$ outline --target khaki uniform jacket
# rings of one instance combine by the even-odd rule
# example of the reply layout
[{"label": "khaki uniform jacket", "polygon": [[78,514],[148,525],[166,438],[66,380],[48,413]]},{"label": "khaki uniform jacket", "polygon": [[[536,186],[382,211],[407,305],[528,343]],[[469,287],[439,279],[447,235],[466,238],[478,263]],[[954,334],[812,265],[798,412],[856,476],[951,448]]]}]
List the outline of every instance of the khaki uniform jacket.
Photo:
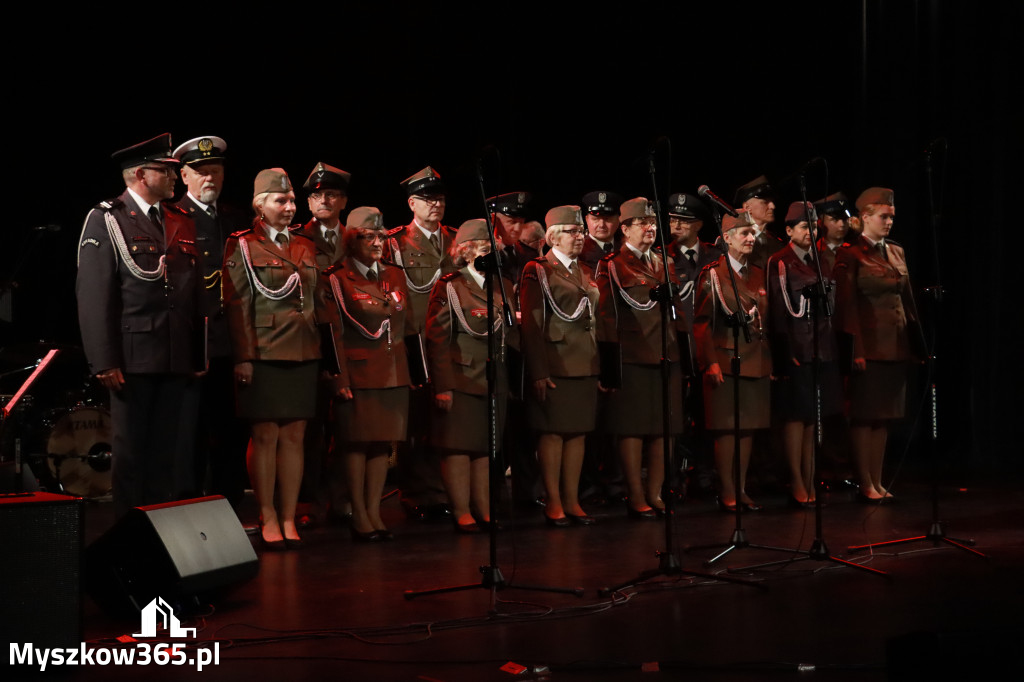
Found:
[{"label": "khaki uniform jacket", "polygon": [[[164,227],[155,224],[143,214],[127,190],[120,197],[98,204],[86,217],[79,245],[76,290],[82,339],[90,370],[93,374],[119,367],[124,373],[190,373],[203,368],[198,345],[202,328],[202,266],[195,244],[195,226],[186,214],[169,202],[161,205]],[[111,240],[104,216],[108,214],[116,220],[134,266],[146,271],[156,271],[161,257],[165,257],[166,275],[149,282],[135,277]]]},{"label": "khaki uniform jacket", "polygon": [[[767,274],[769,314],[769,329],[772,350],[775,354],[776,367],[780,369],[792,366],[791,358],[795,358],[802,364],[811,362],[814,356],[813,339],[814,330],[810,323],[814,316],[805,313],[801,318],[794,317],[787,306],[787,298],[794,312],[800,314],[803,288],[817,284],[816,268],[800,259],[791,246],[787,246],[769,259]],[[836,340],[831,318],[818,314],[817,323],[819,346],[819,358],[823,361],[837,361]],[[830,295],[831,307],[835,312],[835,286],[830,266],[822,259],[822,273],[827,285],[831,285]],[[783,266],[785,284],[783,288],[779,265]]]},{"label": "khaki uniform jacket", "polygon": [[[529,261],[524,267],[519,291],[522,315],[521,342],[528,382],[551,377],[585,377],[599,375],[599,361],[596,342],[596,316],[599,300],[599,291],[590,268],[576,261],[581,273],[579,279],[573,276],[551,250],[547,255]],[[572,315],[585,297],[590,303],[575,322],[567,322],[556,316],[542,287],[539,274],[542,270],[545,275],[553,301],[564,314]]]},{"label": "khaki uniform jacket", "polygon": [[[598,338],[602,341],[616,342],[620,344],[622,363],[638,365],[659,365],[662,357],[661,332],[661,308],[657,303],[648,310],[637,310],[624,299],[623,292],[640,305],[650,302],[650,290],[664,281],[662,254],[650,251],[651,261],[644,265],[628,246],[624,244],[619,250],[600,260],[596,277],[600,293]],[[689,332],[689,326],[671,257],[668,262],[670,278],[674,285],[676,317],[675,324],[669,327],[668,360],[677,363],[680,359],[678,336]],[[617,278],[617,284],[610,275],[613,267]]]},{"label": "khaki uniform jacket", "polygon": [[[766,268],[768,259],[774,254],[786,246],[785,242],[773,234],[766,228],[761,231],[756,238],[753,249],[748,258],[748,266],[752,265],[763,270]],[[723,255],[727,255],[728,247],[720,236],[716,241],[715,244]]]},{"label": "khaki uniform jacket", "polygon": [[[359,389],[389,388],[409,385],[411,381],[404,337],[417,332],[412,329],[413,314],[402,268],[378,261],[379,281],[373,282],[360,274],[353,259],[349,257],[332,267],[325,275],[325,298],[332,303],[331,321],[341,372],[336,381],[337,387]],[[380,330],[385,320],[390,320],[390,334],[386,329],[375,339],[368,338],[364,332],[374,335]],[[336,294],[340,291],[341,299]]]},{"label": "khaki uniform jacket", "polygon": [[820,238],[817,242],[817,247],[819,252],[822,256],[822,262],[828,265],[830,272],[834,272],[835,268],[836,260],[839,249],[849,245],[846,241],[834,250],[829,248],[825,240]]},{"label": "khaki uniform jacket", "polygon": [[412,324],[417,334],[424,330],[431,291],[438,278],[456,270],[448,252],[454,240],[455,232],[452,228],[442,225],[438,229],[439,248],[435,248],[413,221],[399,230],[392,232],[387,244],[384,257],[404,268],[406,279],[406,287],[412,302],[413,315]]},{"label": "khaki uniform jacket", "polygon": [[858,236],[851,244],[842,246],[837,254],[835,274],[838,281],[837,300],[838,329],[852,337],[854,358],[882,361],[906,361],[912,359],[911,345],[908,336],[908,323],[916,324],[918,319],[903,248],[886,239],[887,258],[883,257],[879,249],[862,236]]},{"label": "khaki uniform jacket", "polygon": [[[465,269],[446,275],[437,282],[431,295],[426,324],[426,348],[432,381],[437,392],[454,391],[483,396],[487,391],[486,364],[488,354],[486,293]],[[509,341],[508,332],[503,323],[495,333],[497,357],[502,358],[504,354],[504,344]],[[500,288],[493,283],[493,315],[495,320],[502,320],[502,299]],[[449,298],[448,283],[452,286],[456,298]],[[461,316],[456,312],[455,306],[461,311]]]},{"label": "khaki uniform jacket", "polygon": [[[225,247],[224,264],[224,296],[235,362],[268,360],[297,362],[319,359],[321,355],[320,340],[316,325],[319,280],[312,241],[293,232],[285,248],[271,241],[264,225],[258,223],[249,230],[231,235]],[[298,273],[300,285],[282,300],[272,300],[258,291],[250,281],[250,276],[270,290],[281,289],[293,273]],[[247,245],[251,258],[251,273],[243,260],[242,243]]]},{"label": "khaki uniform jacket", "polygon": [[[717,273],[722,295],[730,310],[735,311],[737,306],[728,270],[730,266],[728,256],[724,255],[703,270],[698,281],[695,305],[694,332],[696,339],[698,361],[701,369],[706,371],[711,364],[718,363],[723,375],[730,375],[733,352],[733,329],[727,325],[718,292],[713,290],[711,272]],[[746,342],[741,331],[739,338],[739,353],[741,360],[740,376],[756,378],[770,376],[772,370],[771,357],[766,334],[767,298],[764,270],[748,265],[748,272],[745,278],[736,275],[742,310],[750,315],[749,325],[751,334],[750,344]]]},{"label": "khaki uniform jacket", "polygon": [[298,225],[288,228],[292,234],[299,234],[313,241],[315,248],[315,256],[317,268],[322,272],[339,261],[344,257],[342,242],[344,235],[344,224],[339,224],[339,234],[336,249],[324,238],[321,225],[315,217],[304,225]]}]

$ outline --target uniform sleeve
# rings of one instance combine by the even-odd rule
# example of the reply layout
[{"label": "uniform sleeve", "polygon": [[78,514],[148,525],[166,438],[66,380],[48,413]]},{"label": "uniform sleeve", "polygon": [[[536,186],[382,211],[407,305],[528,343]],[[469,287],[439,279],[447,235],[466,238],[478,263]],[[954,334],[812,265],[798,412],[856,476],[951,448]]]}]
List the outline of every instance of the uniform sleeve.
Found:
[{"label": "uniform sleeve", "polygon": [[246,271],[240,246],[240,238],[232,238],[226,242],[222,274],[223,296],[235,363],[247,362],[258,359],[258,351],[257,332],[255,326],[253,292]]},{"label": "uniform sleeve", "polygon": [[773,256],[767,264],[767,276],[768,332],[773,348],[777,354],[777,361],[781,363],[787,362],[795,356],[790,331],[791,319],[783,295],[783,291],[779,273],[779,260]]},{"label": "uniform sleeve", "polygon": [[857,278],[858,260],[850,251],[841,247],[837,253],[836,264],[834,272],[836,281],[836,314],[839,331],[852,337],[854,358],[865,358],[865,349],[861,330],[858,306],[859,293],[857,289]]},{"label": "uniform sleeve", "polygon": [[681,285],[678,274],[675,269],[673,260],[669,257],[668,262],[668,272],[672,284],[673,298],[673,303],[675,310],[675,327],[678,334],[689,334],[692,329],[692,322],[686,314],[686,308],[680,296],[681,290]]},{"label": "uniform sleeve", "polygon": [[[333,274],[325,274],[322,278],[323,284],[322,289],[324,297],[324,307],[329,308],[330,312],[324,311],[325,319],[329,319],[335,351],[338,359],[339,373],[335,378],[335,387],[340,388],[350,388],[350,379],[347,364],[344,342],[344,327],[345,321],[341,315],[334,290],[333,281],[338,278]],[[339,285],[338,289],[343,289]]]},{"label": "uniform sleeve", "polygon": [[550,377],[543,330],[545,309],[545,299],[538,277],[538,270],[542,266],[532,261],[525,266],[520,283],[520,308],[522,312],[521,336],[520,341],[528,378],[531,382]]},{"label": "uniform sleeve", "polygon": [[447,282],[442,279],[435,284],[430,295],[424,333],[428,362],[432,379],[437,393],[453,390],[456,384],[455,374],[450,355],[450,346],[452,339],[453,323],[451,305],[447,293]]},{"label": "uniform sleeve", "polygon": [[122,305],[120,280],[117,257],[107,232],[102,211],[94,208],[86,217],[78,249],[78,268],[76,286],[79,320],[84,348],[91,372],[95,374],[114,368],[123,368],[124,362],[120,329]]},{"label": "uniform sleeve", "polygon": [[693,328],[696,344],[696,351],[698,363],[701,370],[705,370],[717,361],[713,337],[715,325],[716,304],[710,276],[710,268],[705,268],[699,276],[695,295]]},{"label": "uniform sleeve", "polygon": [[611,280],[609,269],[609,262],[602,259],[597,263],[596,280],[599,292],[597,340],[601,342],[618,342],[617,316],[614,286]]}]

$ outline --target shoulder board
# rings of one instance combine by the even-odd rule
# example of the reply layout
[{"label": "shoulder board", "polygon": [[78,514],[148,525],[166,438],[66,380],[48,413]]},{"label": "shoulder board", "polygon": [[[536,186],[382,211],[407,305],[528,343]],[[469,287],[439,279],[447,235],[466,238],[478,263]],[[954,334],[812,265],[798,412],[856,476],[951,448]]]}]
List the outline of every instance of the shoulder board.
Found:
[{"label": "shoulder board", "polygon": [[322,275],[328,276],[339,270],[343,268],[343,262],[338,262],[329,266],[329,267],[322,271]]},{"label": "shoulder board", "polygon": [[531,262],[546,263],[547,261],[546,256],[539,256],[532,259],[531,258]]},{"label": "shoulder board", "polygon": [[229,238],[237,239],[246,234],[252,232],[252,228],[248,228],[231,234]]},{"label": "shoulder board", "polygon": [[99,202],[94,208],[104,210],[108,210],[116,208],[123,205],[123,201],[119,196],[114,198]]},{"label": "shoulder board", "polygon": [[301,225],[297,226],[293,226],[288,228],[291,235],[304,239],[308,241],[314,241],[313,238],[302,232],[301,231],[296,231],[296,227],[300,230],[302,226]]},{"label": "shoulder board", "polygon": [[903,248],[901,244],[895,241],[886,238],[886,244],[892,246],[896,246],[902,249]]},{"label": "shoulder board", "polygon": [[391,229],[386,231],[387,237],[393,237],[398,235],[404,230],[406,226],[402,225]]},{"label": "shoulder board", "polygon": [[614,259],[621,252],[614,250],[604,256],[599,260],[604,261],[610,261]]},{"label": "shoulder board", "polygon": [[302,234],[303,229],[305,225],[297,224],[292,226],[288,227],[288,231],[293,234]]},{"label": "shoulder board", "polygon": [[182,215],[189,215],[189,212],[177,204],[169,200],[165,201],[161,201],[160,204],[170,212],[175,212]]},{"label": "shoulder board", "polygon": [[387,259],[381,258],[380,261],[381,264],[388,267],[392,267],[400,270],[404,270],[404,268],[396,263]]},{"label": "shoulder board", "polygon": [[720,256],[710,263],[702,268],[702,273],[715,268],[720,265],[725,255]]},{"label": "shoulder board", "polygon": [[448,281],[453,281],[457,279],[461,276],[459,271],[455,271],[447,274],[441,277],[439,281],[450,282]]}]

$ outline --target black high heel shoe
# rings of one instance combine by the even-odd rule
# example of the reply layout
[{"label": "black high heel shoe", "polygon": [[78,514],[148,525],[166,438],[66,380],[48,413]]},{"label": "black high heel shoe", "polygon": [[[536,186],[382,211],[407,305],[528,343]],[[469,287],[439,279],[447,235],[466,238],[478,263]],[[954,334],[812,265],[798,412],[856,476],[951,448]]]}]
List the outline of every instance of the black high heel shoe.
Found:
[{"label": "black high heel shoe", "polygon": [[285,539],[270,541],[266,540],[263,534],[263,523],[261,518],[259,525],[259,536],[262,546],[266,549],[272,551],[285,551],[287,548]]},{"label": "black high heel shoe", "polygon": [[383,539],[380,535],[378,531],[374,530],[369,532],[363,532],[359,531],[354,527],[350,527],[351,536],[353,541],[365,543],[374,542],[378,542]]}]

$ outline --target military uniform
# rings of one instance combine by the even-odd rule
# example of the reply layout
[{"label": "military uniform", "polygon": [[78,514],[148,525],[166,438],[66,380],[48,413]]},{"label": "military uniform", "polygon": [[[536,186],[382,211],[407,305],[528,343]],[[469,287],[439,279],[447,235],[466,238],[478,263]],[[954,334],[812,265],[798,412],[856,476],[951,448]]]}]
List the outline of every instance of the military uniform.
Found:
[{"label": "military uniform", "polygon": [[[603,422],[610,433],[629,436],[658,435],[663,433],[660,366],[662,357],[661,308],[650,297],[650,290],[664,281],[664,260],[660,253],[648,252],[649,262],[643,262],[626,243],[618,251],[602,259],[597,272],[597,281],[600,292],[599,319],[599,339],[618,343],[622,361],[622,387],[609,397],[607,417]],[[683,417],[682,399],[683,393],[679,337],[689,333],[689,324],[680,295],[682,291],[669,258],[669,273],[677,296],[674,303],[676,320],[669,328],[668,359],[670,363],[670,400],[672,432],[677,434],[682,431]]]},{"label": "military uniform", "polygon": [[417,333],[422,332],[425,326],[428,304],[433,287],[441,277],[455,271],[448,252],[455,237],[455,230],[447,226],[440,225],[436,233],[438,241],[436,247],[417,225],[413,222],[406,226],[390,231],[387,245],[390,252],[390,259],[404,269],[407,287],[412,304],[413,318],[413,327]]},{"label": "military uniform", "polygon": [[[432,419],[434,443],[437,447],[459,452],[486,453],[489,449],[486,364],[488,353],[487,328],[487,293],[465,268],[444,276],[437,282],[431,295],[426,327],[426,348],[434,390],[438,393],[454,391],[451,412],[434,412]],[[504,359],[509,330],[504,326],[501,288],[493,283],[493,318],[499,328],[494,332],[497,366],[497,417],[499,443],[502,433],[507,387]]]},{"label": "military uniform", "polygon": [[[704,372],[714,363],[718,364],[726,381],[721,386],[713,386],[709,375],[704,377],[704,395],[706,428],[716,430],[733,430],[733,396],[732,361],[734,345],[732,328],[726,322],[725,315],[738,309],[728,269],[730,265],[729,255],[723,255],[702,271],[698,281],[693,324],[699,365]],[[746,276],[734,272],[742,310],[747,314],[751,338],[749,343],[739,333],[740,379],[740,428],[744,430],[769,427],[770,379],[772,366],[766,330],[767,298],[764,270],[748,263]]]},{"label": "military uniform", "polygon": [[601,246],[597,241],[588,235],[584,242],[583,249],[579,257],[579,260],[593,270],[597,270],[598,264],[601,259],[615,250],[615,245],[613,241],[608,242],[605,246]]},{"label": "military uniform", "polygon": [[577,262],[572,273],[558,259],[552,249],[547,255],[530,261],[524,268],[520,288],[520,296],[522,315],[521,339],[528,384],[550,377],[558,387],[547,391],[547,398],[542,406],[537,400],[533,391],[528,389],[529,425],[543,433],[584,433],[593,430],[596,418],[596,379],[599,373],[599,361],[596,342],[596,313],[600,294],[590,268]]},{"label": "military uniform", "polygon": [[[235,363],[254,362],[253,384],[238,387],[237,397],[239,414],[250,419],[307,419],[314,414],[317,365],[321,355],[320,337],[316,325],[316,312],[318,277],[313,241],[292,232],[285,246],[271,241],[266,226],[258,222],[252,229],[231,235],[225,248],[224,265],[224,294]],[[284,381],[289,391],[283,391],[276,381]],[[290,377],[280,376],[281,372],[294,374]],[[266,381],[259,375],[269,373]]]},{"label": "military uniform", "polygon": [[837,299],[838,328],[852,340],[853,357],[867,360],[867,370],[850,376],[850,417],[856,420],[894,419],[903,417],[905,407],[906,365],[914,356],[910,334],[915,328],[918,318],[903,248],[886,239],[884,256],[880,247],[883,242],[873,245],[863,236],[858,236],[851,244],[842,246],[837,255],[835,273],[838,282]]},{"label": "military uniform", "polygon": [[91,372],[95,374],[119,367],[126,380],[121,390],[110,392],[114,436],[112,485],[116,511],[120,515],[134,506],[172,501],[178,493],[190,489],[193,475],[191,461],[196,417],[194,403],[186,398],[197,390],[193,373],[203,369],[202,326],[202,266],[195,242],[195,225],[182,210],[168,203],[159,204],[162,226],[145,215],[127,189],[121,196],[95,206],[86,218],[80,240],[76,289],[83,345]]},{"label": "military uniform", "polygon": [[360,273],[350,256],[327,271],[327,297],[334,303],[335,337],[341,372],[336,381],[338,386],[352,388],[353,400],[335,400],[336,439],[347,442],[388,442],[405,440],[408,420],[409,389],[410,377],[404,336],[412,333],[413,315],[402,269],[378,260],[379,279],[372,281]]},{"label": "military uniform", "polygon": [[339,223],[337,242],[333,246],[324,235],[324,231],[319,220],[314,218],[304,225],[297,225],[288,229],[293,234],[298,234],[312,241],[315,248],[315,259],[318,270],[322,272],[343,258],[342,238],[344,231]]}]

